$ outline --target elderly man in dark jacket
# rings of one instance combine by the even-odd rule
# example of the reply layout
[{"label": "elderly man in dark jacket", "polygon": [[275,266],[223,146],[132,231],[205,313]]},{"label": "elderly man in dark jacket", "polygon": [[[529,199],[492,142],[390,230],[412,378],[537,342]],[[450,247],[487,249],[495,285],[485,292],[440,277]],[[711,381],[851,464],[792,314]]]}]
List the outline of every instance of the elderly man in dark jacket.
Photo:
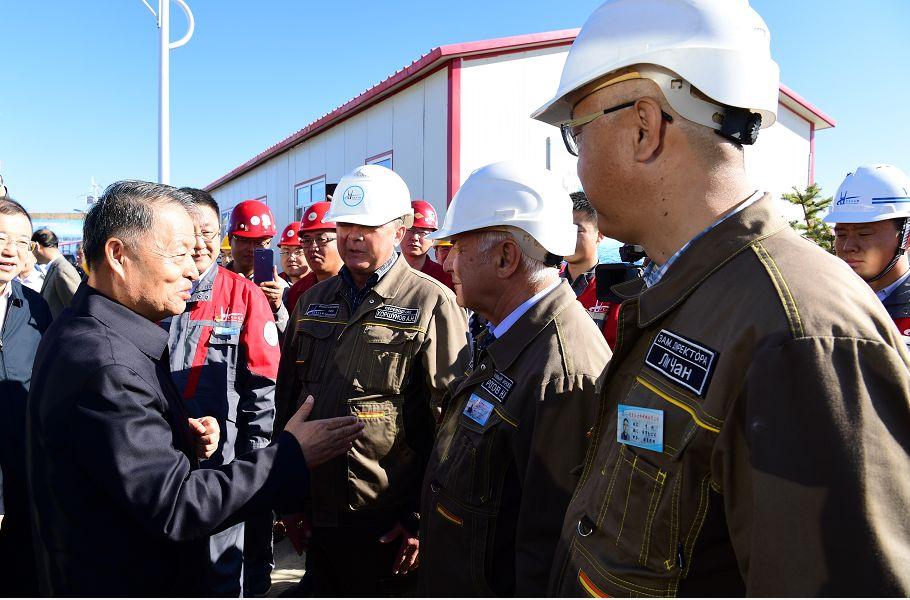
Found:
[{"label": "elderly man in dark jacket", "polygon": [[304,422],[313,401],[308,400],[276,442],[214,469],[199,469],[194,436],[208,433],[203,423],[189,419],[180,395],[169,376],[167,333],[155,322],[184,311],[193,279],[199,276],[192,258],[194,239],[190,197],[172,187],[142,182],[118,182],[109,187],[87,216],[84,227],[84,250],[91,272],[87,283],[81,286],[70,309],[55,320],[38,349],[27,415],[28,468],[42,593],[58,596],[183,596],[200,594],[208,536],[256,512],[275,506],[291,506],[307,493],[309,468],[347,450],[362,428],[353,417]]},{"label": "elderly man in dark jacket", "polygon": [[0,596],[33,596],[38,594],[28,511],[25,468],[25,411],[34,358],[42,335],[52,320],[48,306],[40,294],[13,279],[23,266],[35,243],[30,240],[32,225],[29,215],[20,204],[7,198],[0,198]]}]

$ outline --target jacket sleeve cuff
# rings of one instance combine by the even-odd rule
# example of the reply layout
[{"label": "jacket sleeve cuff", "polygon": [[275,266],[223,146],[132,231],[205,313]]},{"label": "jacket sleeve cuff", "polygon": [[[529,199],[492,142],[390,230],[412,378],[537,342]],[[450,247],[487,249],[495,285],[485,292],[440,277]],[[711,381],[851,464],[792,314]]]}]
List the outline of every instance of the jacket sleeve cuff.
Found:
[{"label": "jacket sleeve cuff", "polygon": [[295,437],[287,432],[282,432],[272,444],[278,446],[275,464],[275,472],[279,474],[281,491],[277,499],[275,509],[279,514],[300,513],[309,497],[310,489],[310,476],[304,455]]}]

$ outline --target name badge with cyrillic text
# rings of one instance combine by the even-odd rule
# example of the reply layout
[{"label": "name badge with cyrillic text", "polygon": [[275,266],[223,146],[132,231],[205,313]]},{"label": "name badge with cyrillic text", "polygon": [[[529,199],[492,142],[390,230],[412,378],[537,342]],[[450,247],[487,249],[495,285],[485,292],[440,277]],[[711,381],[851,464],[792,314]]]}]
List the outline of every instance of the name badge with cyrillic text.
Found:
[{"label": "name badge with cyrillic text", "polygon": [[645,358],[645,364],[673,382],[690,390],[701,397],[706,396],[718,353],[702,344],[689,340],[667,330],[661,330],[654,339]]}]

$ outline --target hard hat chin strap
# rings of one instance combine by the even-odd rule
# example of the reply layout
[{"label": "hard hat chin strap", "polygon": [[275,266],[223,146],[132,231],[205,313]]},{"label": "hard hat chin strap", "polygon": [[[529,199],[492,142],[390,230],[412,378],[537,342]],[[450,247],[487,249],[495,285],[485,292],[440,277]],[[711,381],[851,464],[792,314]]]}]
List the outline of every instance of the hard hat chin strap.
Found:
[{"label": "hard hat chin strap", "polygon": [[903,218],[902,223],[899,229],[899,242],[894,256],[883,270],[873,278],[865,279],[867,283],[873,283],[883,278],[894,268],[901,257],[905,254],[910,236],[910,218]]},{"label": "hard hat chin strap", "polygon": [[718,135],[740,144],[745,145],[753,145],[757,140],[761,126],[762,120],[761,114],[755,113],[745,109],[733,108],[728,107],[723,113],[721,126],[719,130],[715,130]]}]

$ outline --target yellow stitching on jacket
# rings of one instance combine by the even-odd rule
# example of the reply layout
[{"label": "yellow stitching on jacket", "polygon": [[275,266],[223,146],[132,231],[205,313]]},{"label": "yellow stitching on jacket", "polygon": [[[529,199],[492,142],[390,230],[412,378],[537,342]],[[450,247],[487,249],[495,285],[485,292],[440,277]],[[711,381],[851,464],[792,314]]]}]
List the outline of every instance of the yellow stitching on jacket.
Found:
[{"label": "yellow stitching on jacket", "polygon": [[504,421],[517,428],[518,426],[518,422],[511,418],[505,415],[506,414],[497,407],[494,407],[494,412],[500,416]]},{"label": "yellow stitching on jacket", "polygon": [[395,325],[385,322],[368,321],[363,323],[364,326],[368,325],[386,327],[392,329],[410,331],[416,331],[420,333],[426,333],[426,329],[417,327],[404,327]]},{"label": "yellow stitching on jacket", "polygon": [[579,569],[578,576],[579,581],[584,589],[591,597],[598,598],[610,597],[610,596],[598,588],[583,571],[584,570]]},{"label": "yellow stitching on jacket", "polygon": [[591,566],[600,576],[614,584],[636,594],[651,597],[665,597],[669,595],[666,590],[644,586],[627,581],[607,571],[603,568],[599,566],[593,556],[580,544],[575,544],[578,551],[585,556]]},{"label": "yellow stitching on jacket", "polygon": [[777,292],[788,321],[791,333],[796,338],[803,337],[803,331],[801,321],[796,304],[784,279],[778,267],[770,255],[760,242],[756,242],[752,247],[759,260],[768,273]]},{"label": "yellow stitching on jacket", "polygon": [[311,317],[301,317],[296,320],[298,324],[304,321],[310,322],[314,322],[334,324],[345,324],[345,321],[335,321],[331,320],[319,319]]},{"label": "yellow stitching on jacket", "polygon": [[436,510],[440,515],[446,519],[459,527],[463,526],[463,520],[455,515],[444,508],[441,504],[437,503]]},{"label": "yellow stitching on jacket", "polygon": [[[598,528],[602,524],[603,520],[611,502],[614,486],[623,458],[620,454],[616,460],[610,482],[608,486],[607,494],[605,495],[604,502],[601,509],[597,523]],[[621,447],[619,452],[621,452],[623,447]],[[605,472],[601,473],[605,476]]]},{"label": "yellow stitching on jacket", "polygon": [[706,518],[709,504],[707,496],[710,474],[706,474],[703,478],[700,487],[700,497],[699,506],[694,520],[686,537],[685,545],[688,549],[685,571],[682,576],[687,574],[692,561],[692,556],[694,552],[694,546]]},{"label": "yellow stitching on jacket", "polygon": [[[630,470],[629,479],[628,477],[627,495],[625,503],[622,517],[618,533],[616,539],[617,546],[621,537],[622,532],[624,528],[624,524],[625,520],[628,510],[629,499],[631,495],[631,488],[633,476],[635,471],[634,467],[634,463],[632,463],[633,468]],[[635,461],[637,461],[639,457],[635,457]]]},{"label": "yellow stitching on jacket", "polygon": [[684,403],[669,396],[639,376],[635,378],[639,383],[653,392],[665,400],[681,408],[687,412],[699,426],[715,433],[719,433],[721,429],[711,426],[700,419],[694,410]]},{"label": "yellow stitching on jacket", "polygon": [[[705,418],[714,422],[713,424],[719,427],[722,427],[725,420],[714,416],[705,410],[704,406],[698,403],[690,402],[687,396],[684,393],[678,400],[686,404]],[[642,371],[640,374],[642,378],[646,379],[651,384],[659,387],[657,380],[646,372]]]}]

